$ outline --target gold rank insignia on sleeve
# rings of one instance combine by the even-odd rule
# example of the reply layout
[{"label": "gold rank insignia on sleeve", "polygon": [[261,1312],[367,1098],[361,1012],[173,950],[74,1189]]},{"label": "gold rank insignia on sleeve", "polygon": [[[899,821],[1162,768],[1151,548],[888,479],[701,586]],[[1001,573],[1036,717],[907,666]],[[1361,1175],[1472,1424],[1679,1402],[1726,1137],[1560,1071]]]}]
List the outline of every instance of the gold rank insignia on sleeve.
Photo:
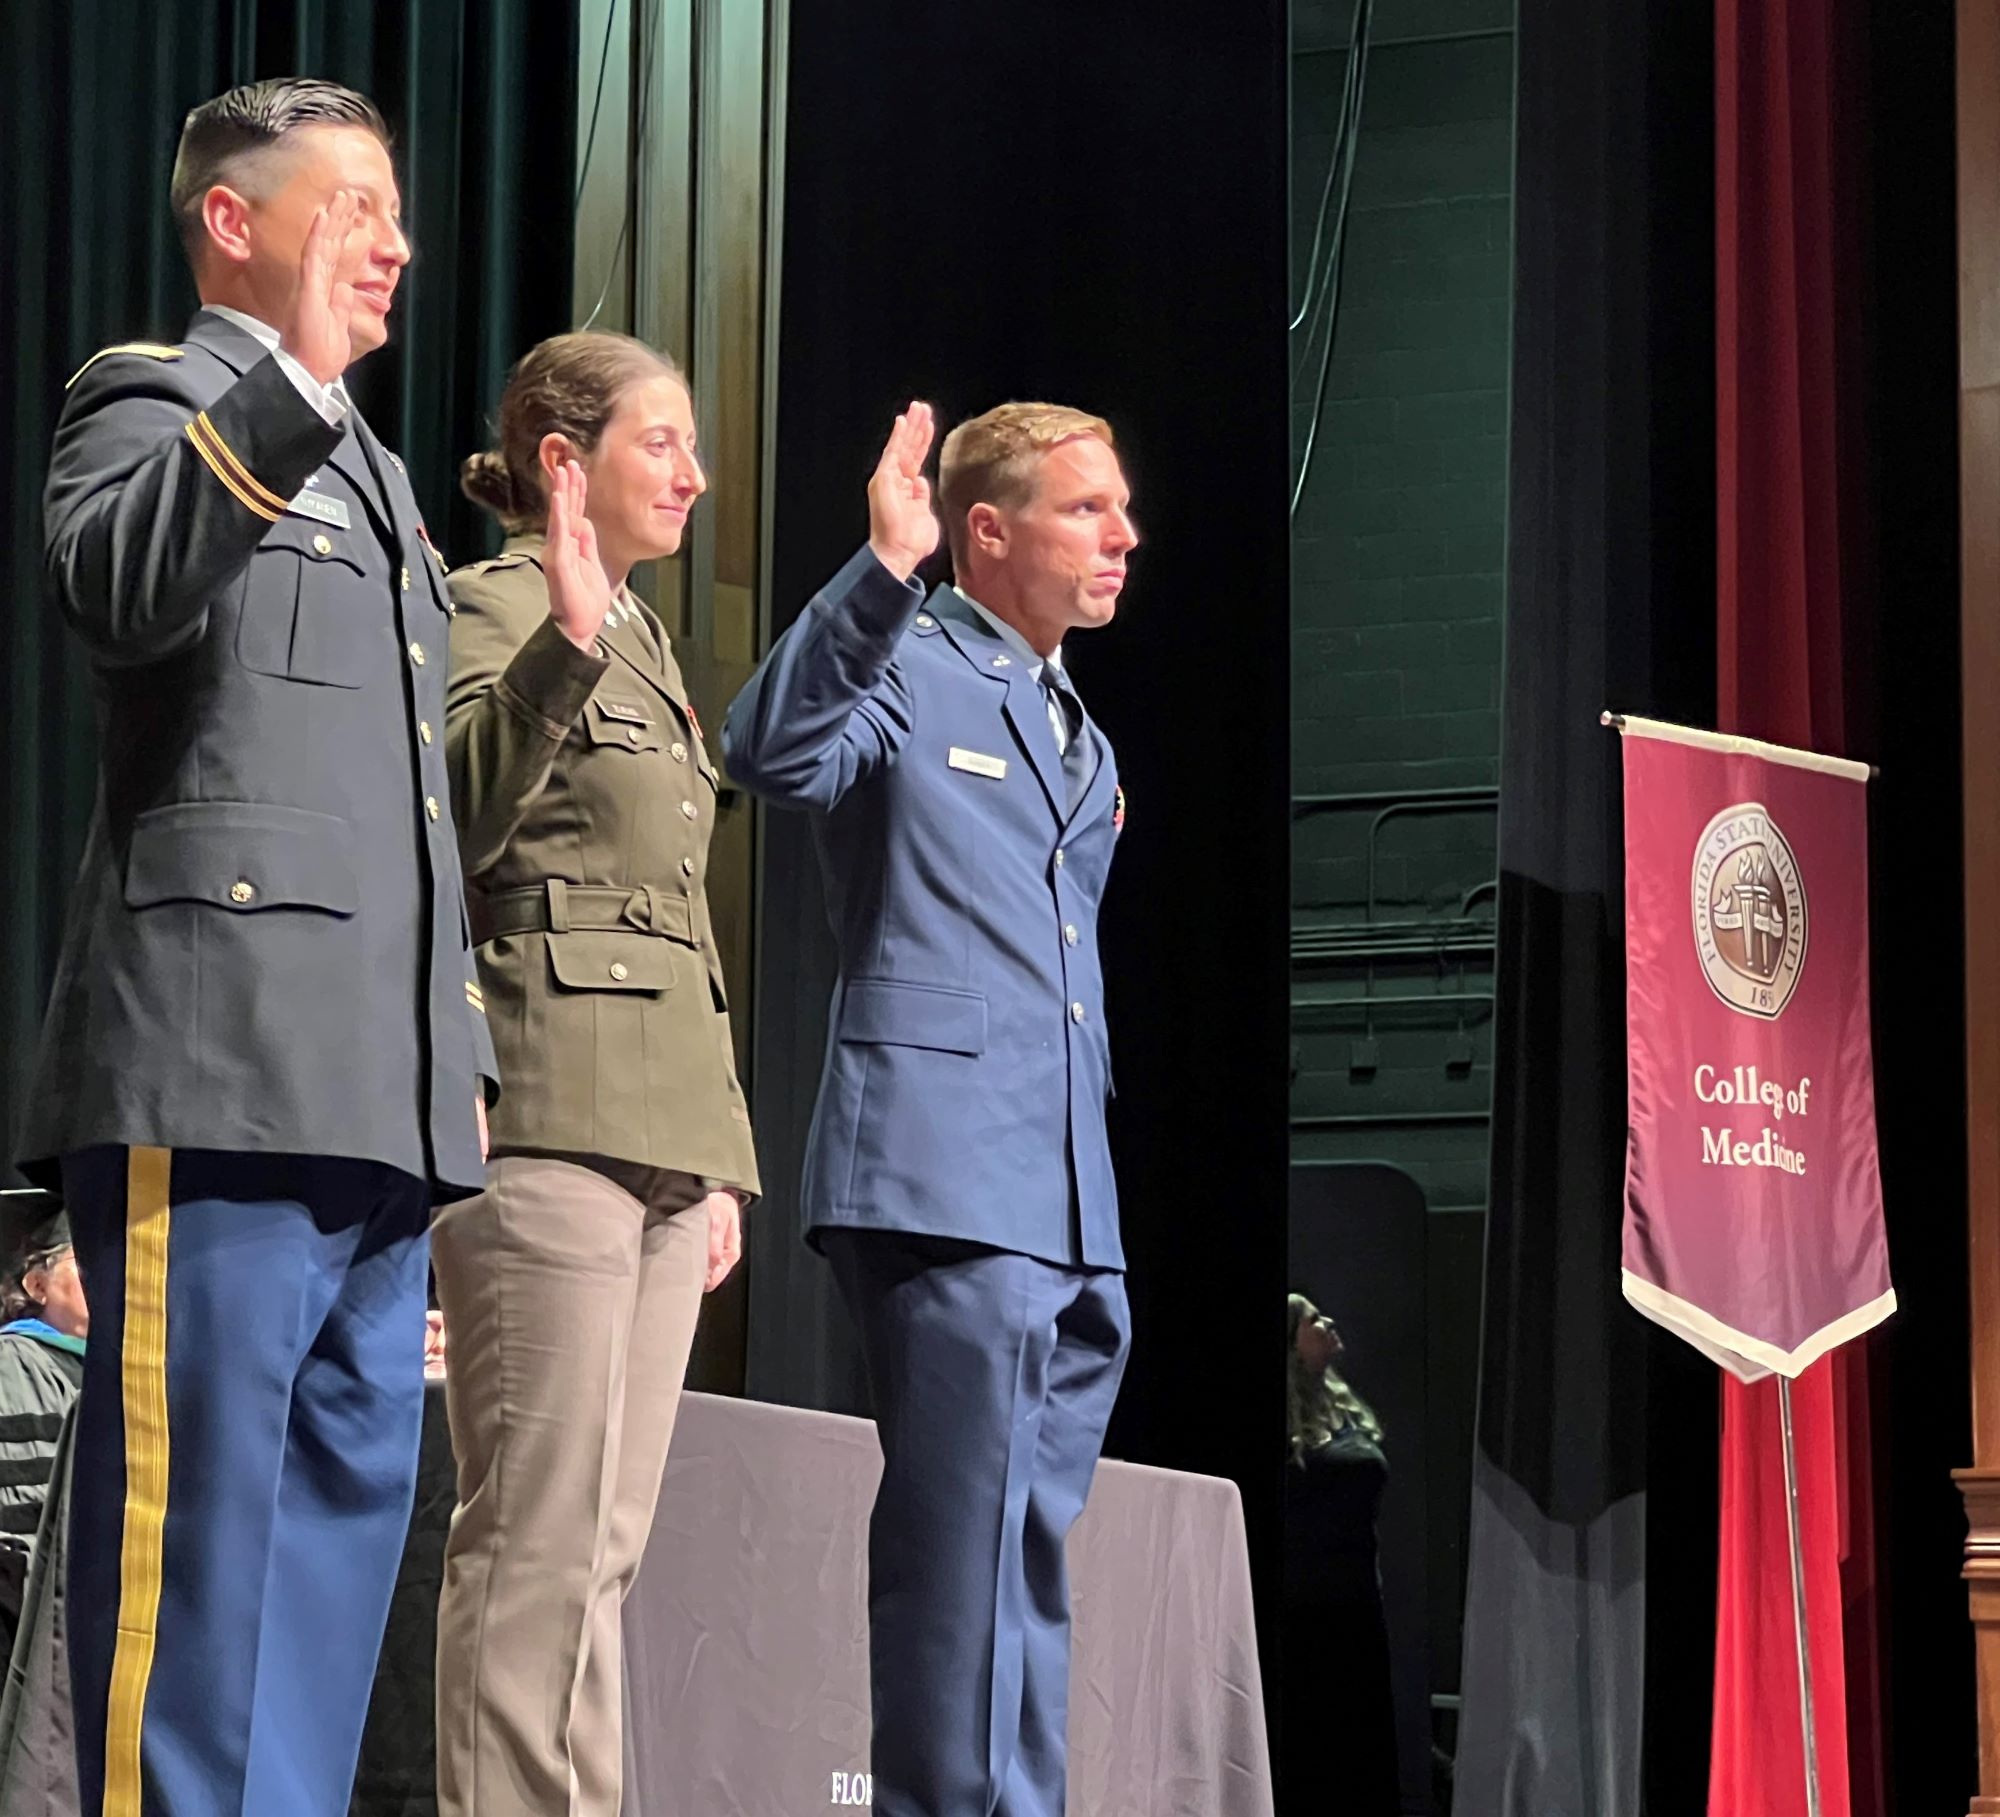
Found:
[{"label": "gold rank insignia on sleeve", "polygon": [[135,341],[105,347],[92,355],[66,382],[65,390],[71,388],[99,360],[115,355],[129,354],[166,362],[178,360],[184,357],[183,350],[174,346],[149,342]]},{"label": "gold rank insignia on sleeve", "polygon": [[246,509],[274,524],[281,520],[287,508],[287,502],[261,484],[224,440],[203,410],[184,429],[199,456],[218,480]]}]

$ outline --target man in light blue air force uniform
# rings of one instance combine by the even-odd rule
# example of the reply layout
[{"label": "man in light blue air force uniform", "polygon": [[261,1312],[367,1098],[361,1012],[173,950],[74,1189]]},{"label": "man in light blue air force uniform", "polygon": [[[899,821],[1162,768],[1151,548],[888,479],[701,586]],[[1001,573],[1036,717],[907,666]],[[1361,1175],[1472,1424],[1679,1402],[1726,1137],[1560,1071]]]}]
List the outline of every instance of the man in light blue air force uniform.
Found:
[{"label": "man in light blue air force uniform", "polygon": [[777,643],[730,711],[723,742],[730,774],[771,801],[811,811],[841,967],[802,1192],[808,1238],[829,1257],[863,1338],[885,1462],[869,1538],[874,1804],[878,1817],[1056,1817],[1063,1809],[1069,1626],[1063,1543],[1084,1503],[1129,1346],[1129,1322],[1105,1113],[1111,1077],[1095,926],[1123,810],[1111,748],[1064,673],[1063,637],[1112,619],[1137,539],[1110,427],[1083,411],[1009,403],[961,425],[943,443],[939,491],[958,583],[925,597],[910,578],[939,539],[923,469],[934,428],[920,402],[898,418],[869,487],[870,539]]}]

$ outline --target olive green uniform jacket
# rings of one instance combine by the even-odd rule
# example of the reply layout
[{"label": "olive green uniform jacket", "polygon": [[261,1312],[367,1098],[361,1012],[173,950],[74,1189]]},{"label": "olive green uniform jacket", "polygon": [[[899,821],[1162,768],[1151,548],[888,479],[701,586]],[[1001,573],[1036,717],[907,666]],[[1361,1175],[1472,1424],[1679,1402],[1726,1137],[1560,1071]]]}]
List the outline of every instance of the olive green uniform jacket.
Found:
[{"label": "olive green uniform jacket", "polygon": [[595,1156],[687,1172],[754,1195],[757,1173],[748,1109],[737,1076],[723,980],[704,888],[720,784],[660,621],[626,593],[590,653],[576,647],[550,618],[539,537],[515,537],[498,558],[453,572],[447,584],[455,607],[445,734],[453,801],[486,1015],[507,1087],[492,1115],[493,1148]]}]

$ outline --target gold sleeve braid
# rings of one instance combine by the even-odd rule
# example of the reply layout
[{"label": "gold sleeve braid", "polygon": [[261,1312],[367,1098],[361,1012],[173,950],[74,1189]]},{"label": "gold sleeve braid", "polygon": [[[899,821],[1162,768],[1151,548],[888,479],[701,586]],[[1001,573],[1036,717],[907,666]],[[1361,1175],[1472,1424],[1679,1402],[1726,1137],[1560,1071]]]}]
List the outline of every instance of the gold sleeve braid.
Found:
[{"label": "gold sleeve braid", "polygon": [[280,521],[286,509],[286,501],[257,481],[216,430],[206,412],[202,410],[186,427],[185,432],[200,456],[219,480],[246,508],[273,523]]}]

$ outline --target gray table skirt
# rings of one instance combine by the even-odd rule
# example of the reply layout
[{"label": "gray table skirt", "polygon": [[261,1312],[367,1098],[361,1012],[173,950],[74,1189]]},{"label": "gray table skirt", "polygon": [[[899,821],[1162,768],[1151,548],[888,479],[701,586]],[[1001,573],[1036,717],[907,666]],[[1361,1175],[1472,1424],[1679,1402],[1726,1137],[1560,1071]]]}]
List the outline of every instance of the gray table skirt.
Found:
[{"label": "gray table skirt", "polygon": [[[647,1560],[626,1607],[626,1817],[787,1817],[868,1805],[865,1529],[881,1463],[870,1422],[690,1393],[682,1406]],[[1073,1817],[1272,1817],[1274,1806],[1241,1506],[1233,1483],[1106,1462],[1069,1546],[1074,1612],[1069,1809]],[[449,1446],[440,1392],[428,1395],[420,1483],[351,1808],[357,1817],[435,1817],[430,1719],[433,1618],[451,1498]],[[26,1642],[15,1658],[0,1740],[0,1817],[75,1817],[58,1601],[35,1605],[32,1587]]]},{"label": "gray table skirt", "polygon": [[[865,1801],[868,1733],[865,1532],[881,1461],[871,1422],[691,1393],[682,1407],[646,1561],[625,1609],[628,1716],[625,1817],[787,1817]],[[1107,1461],[1070,1543],[1074,1630],[1070,1728],[1072,1817],[1271,1817],[1273,1802],[1242,1509],[1233,1483]]]}]

